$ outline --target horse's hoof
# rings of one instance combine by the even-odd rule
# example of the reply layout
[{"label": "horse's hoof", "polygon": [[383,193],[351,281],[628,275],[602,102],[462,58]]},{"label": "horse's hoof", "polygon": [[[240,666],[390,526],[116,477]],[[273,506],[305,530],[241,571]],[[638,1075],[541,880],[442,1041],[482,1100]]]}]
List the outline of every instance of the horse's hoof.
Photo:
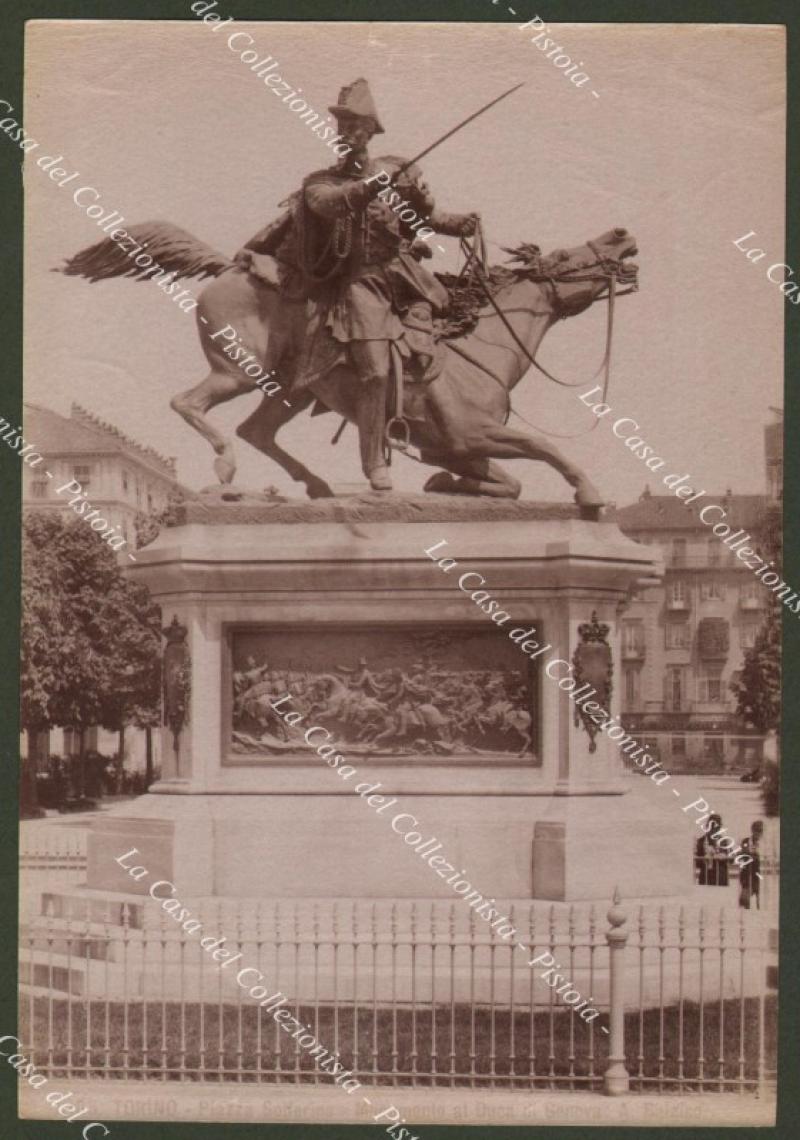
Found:
[{"label": "horse's hoof", "polygon": [[456,489],[456,481],[450,473],[442,471],[431,476],[424,485],[424,491],[432,493],[455,493]]},{"label": "horse's hoof", "polygon": [[598,510],[606,505],[603,497],[594,485],[588,481],[582,482],[577,485],[574,498],[576,503],[579,507],[594,510]]},{"label": "horse's hoof", "polygon": [[335,497],[333,492],[329,485],[320,479],[306,481],[306,490],[307,494],[310,499],[329,498]]},{"label": "horse's hoof", "polygon": [[213,461],[213,467],[216,475],[220,483],[227,484],[232,483],[236,470],[236,465],[231,455],[224,452]]}]

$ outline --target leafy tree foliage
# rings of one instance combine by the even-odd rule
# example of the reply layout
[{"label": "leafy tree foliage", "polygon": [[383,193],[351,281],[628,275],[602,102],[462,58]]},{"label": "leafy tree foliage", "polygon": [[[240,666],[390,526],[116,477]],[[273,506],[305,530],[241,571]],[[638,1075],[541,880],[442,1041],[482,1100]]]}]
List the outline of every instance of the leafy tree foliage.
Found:
[{"label": "leafy tree foliage", "polygon": [[779,621],[771,614],[765,625],[758,633],[754,646],[747,651],[740,677],[732,685],[737,701],[737,713],[763,733],[779,725],[781,707],[781,629]]},{"label": "leafy tree foliage", "polygon": [[37,731],[57,725],[84,731],[93,724],[117,731],[127,723],[157,723],[160,691],[160,615],[145,588],[122,577],[114,552],[88,527],[75,520],[65,522],[59,514],[35,512],[23,520],[22,727]]},{"label": "leafy tree foliage", "polygon": [[[732,682],[731,688],[737,697],[737,713],[763,733],[779,727],[781,704],[781,627],[783,606],[780,599],[766,587],[761,587],[769,600],[765,622],[758,634],[754,645],[745,655],[743,668],[737,681]],[[782,548],[780,507],[768,507],[761,531],[756,537],[759,552],[775,563],[775,571],[780,573]]]}]

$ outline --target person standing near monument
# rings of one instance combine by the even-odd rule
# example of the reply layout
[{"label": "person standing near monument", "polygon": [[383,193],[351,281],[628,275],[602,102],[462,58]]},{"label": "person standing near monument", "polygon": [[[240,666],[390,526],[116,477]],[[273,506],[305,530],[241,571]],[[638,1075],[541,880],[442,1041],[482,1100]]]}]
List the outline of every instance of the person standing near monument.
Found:
[{"label": "person standing near monument", "polygon": [[752,861],[739,869],[739,906],[745,909],[750,909],[754,900],[756,909],[760,909],[760,857],[758,851],[758,844],[756,836],[741,839],[741,847],[743,852],[752,856]]},{"label": "person standing near monument", "polygon": [[[698,885],[727,887],[729,882],[729,854],[721,847],[718,838],[713,838],[708,834],[703,834],[697,839],[695,847],[695,866],[698,873]],[[708,832],[722,829],[722,817],[717,813],[713,813],[709,818]]]}]

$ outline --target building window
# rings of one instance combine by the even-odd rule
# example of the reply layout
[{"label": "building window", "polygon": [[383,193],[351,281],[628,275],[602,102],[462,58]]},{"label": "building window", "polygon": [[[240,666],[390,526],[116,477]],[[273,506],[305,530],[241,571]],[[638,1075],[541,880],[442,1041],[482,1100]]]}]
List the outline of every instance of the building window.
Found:
[{"label": "building window", "polygon": [[121,476],[123,493],[127,495],[129,488],[129,479],[127,471],[123,469],[121,473]]},{"label": "building window", "polygon": [[639,657],[644,655],[644,627],[641,620],[623,621],[622,630],[623,656],[628,657]]},{"label": "building window", "polygon": [[716,566],[720,565],[722,558],[722,548],[720,540],[716,538],[708,538],[707,559],[709,566]]},{"label": "building window", "polygon": [[669,666],[666,671],[665,678],[665,700],[667,711],[674,712],[684,711],[685,705],[685,669],[680,666]]},{"label": "building window", "polygon": [[[63,729],[64,750],[65,756],[78,756],[80,753],[80,747],[81,735],[79,729],[67,727]],[[86,729],[84,733],[84,752],[96,751],[98,743],[98,730],[96,726],[91,726]]]},{"label": "building window", "polygon": [[671,561],[673,566],[686,566],[687,542],[686,538],[673,538],[671,544]]},{"label": "building window", "polygon": [[646,752],[652,759],[660,759],[660,753],[659,737],[645,737],[642,742]]},{"label": "building window", "polygon": [[625,704],[626,710],[634,710],[638,708],[640,704],[640,683],[641,669],[633,667],[626,667],[624,670],[624,680]]},{"label": "building window", "polygon": [[739,627],[739,639],[741,648],[746,649],[754,648],[758,634],[761,627],[759,623],[748,622]]},{"label": "building window", "polygon": [[721,736],[705,736],[703,739],[703,750],[702,754],[704,759],[722,762],[724,757],[723,746],[723,741]]},{"label": "building window", "polygon": [[669,604],[675,608],[688,608],[689,589],[686,581],[681,579],[675,579],[669,583],[667,596]]},{"label": "building window", "polygon": [[686,756],[686,737],[683,735],[673,735],[670,739],[670,750],[672,758],[682,758]]},{"label": "building window", "polygon": [[80,483],[82,491],[87,491],[91,484],[92,471],[92,467],[87,465],[77,465],[73,467],[73,479]]},{"label": "building window", "polygon": [[665,626],[665,648],[670,649],[684,649],[690,647],[691,641],[690,628],[688,622],[684,621],[668,621]]},{"label": "building window", "polygon": [[710,600],[722,600],[725,596],[725,588],[723,584],[719,579],[713,578],[709,578],[701,583],[701,600],[705,601]]},{"label": "building window", "polygon": [[154,503],[152,494],[148,489],[147,496],[147,501],[148,510],[151,514],[154,509]]},{"label": "building window", "polygon": [[48,491],[48,479],[33,479],[31,486],[31,493],[33,498],[38,499],[43,499],[47,497]]},{"label": "building window", "polygon": [[719,704],[723,702],[721,669],[706,669],[697,676],[697,698],[700,703],[707,704]]},{"label": "building window", "polygon": [[76,755],[79,749],[79,743],[80,735],[78,731],[66,726],[63,730],[63,746],[65,756],[72,756]]},{"label": "building window", "polygon": [[751,579],[741,584],[740,590],[740,598],[742,606],[749,609],[761,608],[763,601],[763,588],[756,579]]}]

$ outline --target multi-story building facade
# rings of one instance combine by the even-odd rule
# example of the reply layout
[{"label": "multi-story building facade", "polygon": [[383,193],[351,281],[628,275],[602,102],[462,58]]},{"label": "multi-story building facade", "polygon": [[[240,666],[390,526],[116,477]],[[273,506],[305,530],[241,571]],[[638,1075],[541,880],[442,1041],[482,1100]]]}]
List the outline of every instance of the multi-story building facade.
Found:
[{"label": "multi-story building facade", "polygon": [[[86,493],[91,504],[109,523],[119,526],[130,550],[136,549],[135,519],[139,511],[149,515],[166,507],[170,492],[179,489],[174,459],[163,457],[151,448],[137,443],[111,424],[105,423],[77,404],[72,405],[69,418],[37,405],[25,404],[24,437],[45,457],[52,479],[43,474],[40,465],[30,468],[23,464],[23,510],[27,512],[62,510],[79,525],[79,517],[69,508],[69,493],[56,494],[56,489],[75,480]],[[42,769],[51,753],[66,757],[77,754],[79,744],[78,733],[70,728],[59,728],[43,735],[35,742],[37,765]],[[92,728],[87,735],[84,746],[110,756],[117,752],[117,737],[99,728]],[[145,747],[143,734],[133,728],[126,733],[125,749],[129,766],[143,768]]]},{"label": "multi-story building facade", "polygon": [[[621,706],[626,729],[648,744],[670,770],[745,772],[758,766],[763,737],[736,716],[736,701],[729,684],[741,669],[745,652],[754,644],[773,595],[700,519],[694,508],[671,495],[654,496],[646,489],[638,502],[618,510],[616,519],[623,532],[639,543],[659,545],[664,555],[665,577],[660,585],[644,588],[635,594],[622,619],[622,681]],[[734,495],[729,491],[722,497],[708,496],[708,500],[724,505],[731,530],[758,535],[770,497],[759,495]]]},{"label": "multi-story building facade", "polygon": [[109,523],[119,526],[130,550],[136,547],[135,520],[137,512],[154,513],[166,506],[170,491],[178,487],[174,459],[162,457],[153,449],[139,444],[111,425],[103,422],[77,404],[72,405],[69,418],[37,405],[25,404],[24,438],[46,457],[48,470],[54,475],[52,480],[43,474],[39,465],[29,468],[23,464],[23,510],[64,510],[75,517],[68,504],[68,493],[57,494],[55,489],[74,480],[82,486],[92,504]]}]

